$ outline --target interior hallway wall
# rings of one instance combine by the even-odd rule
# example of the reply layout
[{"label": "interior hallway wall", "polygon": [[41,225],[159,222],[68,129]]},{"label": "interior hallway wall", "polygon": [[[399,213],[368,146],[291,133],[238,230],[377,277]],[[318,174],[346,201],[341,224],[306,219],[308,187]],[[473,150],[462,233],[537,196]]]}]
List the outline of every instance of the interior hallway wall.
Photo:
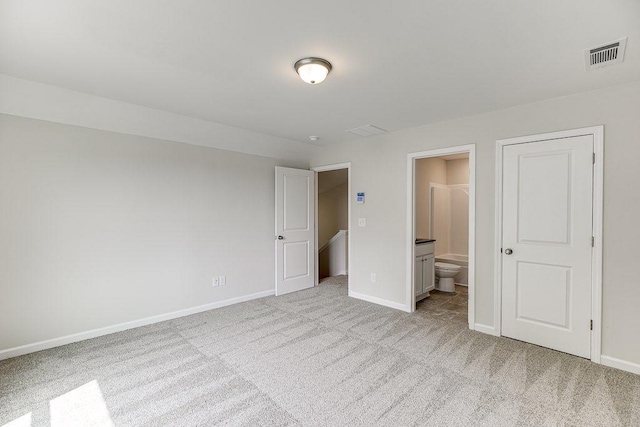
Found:
[{"label": "interior hallway wall", "polygon": [[339,186],[318,195],[318,248],[324,246],[339,230],[348,230],[348,184],[343,184]]},{"label": "interior hallway wall", "polygon": [[[640,182],[640,169],[637,165],[640,154],[640,119],[640,81],[595,91],[551,99],[470,117],[458,119],[335,145],[314,157],[312,166],[346,162],[352,162],[351,176],[353,189],[367,192],[367,202],[361,206],[350,200],[352,210],[351,239],[352,250],[350,285],[352,291],[405,306],[407,302],[406,286],[407,174],[407,154],[449,146],[476,144],[476,295],[475,304],[476,322],[491,327],[494,313],[494,288],[495,154],[497,139],[599,125],[605,125],[604,184],[603,347],[603,354],[640,365],[640,342],[637,338],[640,325],[637,309],[640,305],[640,288],[635,270],[629,267],[637,263],[640,232],[637,221],[640,216],[640,192],[630,190],[632,183]],[[357,218],[367,217],[367,227],[357,227]],[[370,281],[371,272],[378,274],[376,284]],[[384,173],[379,172],[384,164]]]},{"label": "interior hallway wall", "polygon": [[[0,351],[15,347],[226,300],[273,291],[275,272],[274,240],[275,203],[274,166],[307,167],[304,163],[285,162],[270,158],[11,116],[0,114]],[[212,288],[212,278],[226,274],[226,286]]]}]

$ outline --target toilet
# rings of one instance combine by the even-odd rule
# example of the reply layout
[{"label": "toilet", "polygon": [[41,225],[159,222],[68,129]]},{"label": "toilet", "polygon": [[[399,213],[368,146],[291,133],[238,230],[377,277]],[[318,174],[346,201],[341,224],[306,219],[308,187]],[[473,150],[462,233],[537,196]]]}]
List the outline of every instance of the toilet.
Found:
[{"label": "toilet", "polygon": [[461,266],[456,265],[442,262],[435,262],[435,277],[438,278],[438,283],[436,289],[440,291],[447,292],[455,292],[455,284],[454,279],[457,274],[461,272]]}]

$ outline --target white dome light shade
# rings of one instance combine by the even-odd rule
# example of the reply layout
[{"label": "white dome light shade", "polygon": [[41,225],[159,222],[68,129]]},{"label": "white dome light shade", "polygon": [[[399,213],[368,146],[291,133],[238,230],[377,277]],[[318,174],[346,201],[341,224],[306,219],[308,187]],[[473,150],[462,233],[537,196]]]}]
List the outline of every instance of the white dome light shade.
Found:
[{"label": "white dome light shade", "polygon": [[332,68],[331,64],[326,60],[319,58],[305,58],[295,62],[294,68],[304,82],[311,84],[318,84],[325,80],[326,77]]}]

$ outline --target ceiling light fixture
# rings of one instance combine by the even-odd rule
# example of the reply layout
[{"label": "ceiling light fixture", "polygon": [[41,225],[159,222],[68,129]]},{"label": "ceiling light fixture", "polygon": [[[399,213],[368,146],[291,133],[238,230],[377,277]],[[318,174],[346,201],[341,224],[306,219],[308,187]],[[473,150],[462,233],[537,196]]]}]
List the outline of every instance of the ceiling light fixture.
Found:
[{"label": "ceiling light fixture", "polygon": [[332,69],[332,65],[325,59],[314,57],[309,57],[298,60],[294,65],[295,70],[303,81],[310,84],[318,84],[325,80],[326,77]]}]

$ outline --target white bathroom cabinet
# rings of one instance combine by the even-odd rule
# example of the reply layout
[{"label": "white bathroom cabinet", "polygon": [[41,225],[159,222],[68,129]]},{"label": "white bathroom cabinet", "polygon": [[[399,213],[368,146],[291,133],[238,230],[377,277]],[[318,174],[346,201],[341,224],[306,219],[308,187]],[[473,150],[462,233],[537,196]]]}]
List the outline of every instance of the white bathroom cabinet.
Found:
[{"label": "white bathroom cabinet", "polygon": [[415,249],[414,282],[414,291],[416,298],[416,302],[428,296],[430,291],[435,290],[435,266],[434,243],[432,242],[426,243],[416,244]]}]

